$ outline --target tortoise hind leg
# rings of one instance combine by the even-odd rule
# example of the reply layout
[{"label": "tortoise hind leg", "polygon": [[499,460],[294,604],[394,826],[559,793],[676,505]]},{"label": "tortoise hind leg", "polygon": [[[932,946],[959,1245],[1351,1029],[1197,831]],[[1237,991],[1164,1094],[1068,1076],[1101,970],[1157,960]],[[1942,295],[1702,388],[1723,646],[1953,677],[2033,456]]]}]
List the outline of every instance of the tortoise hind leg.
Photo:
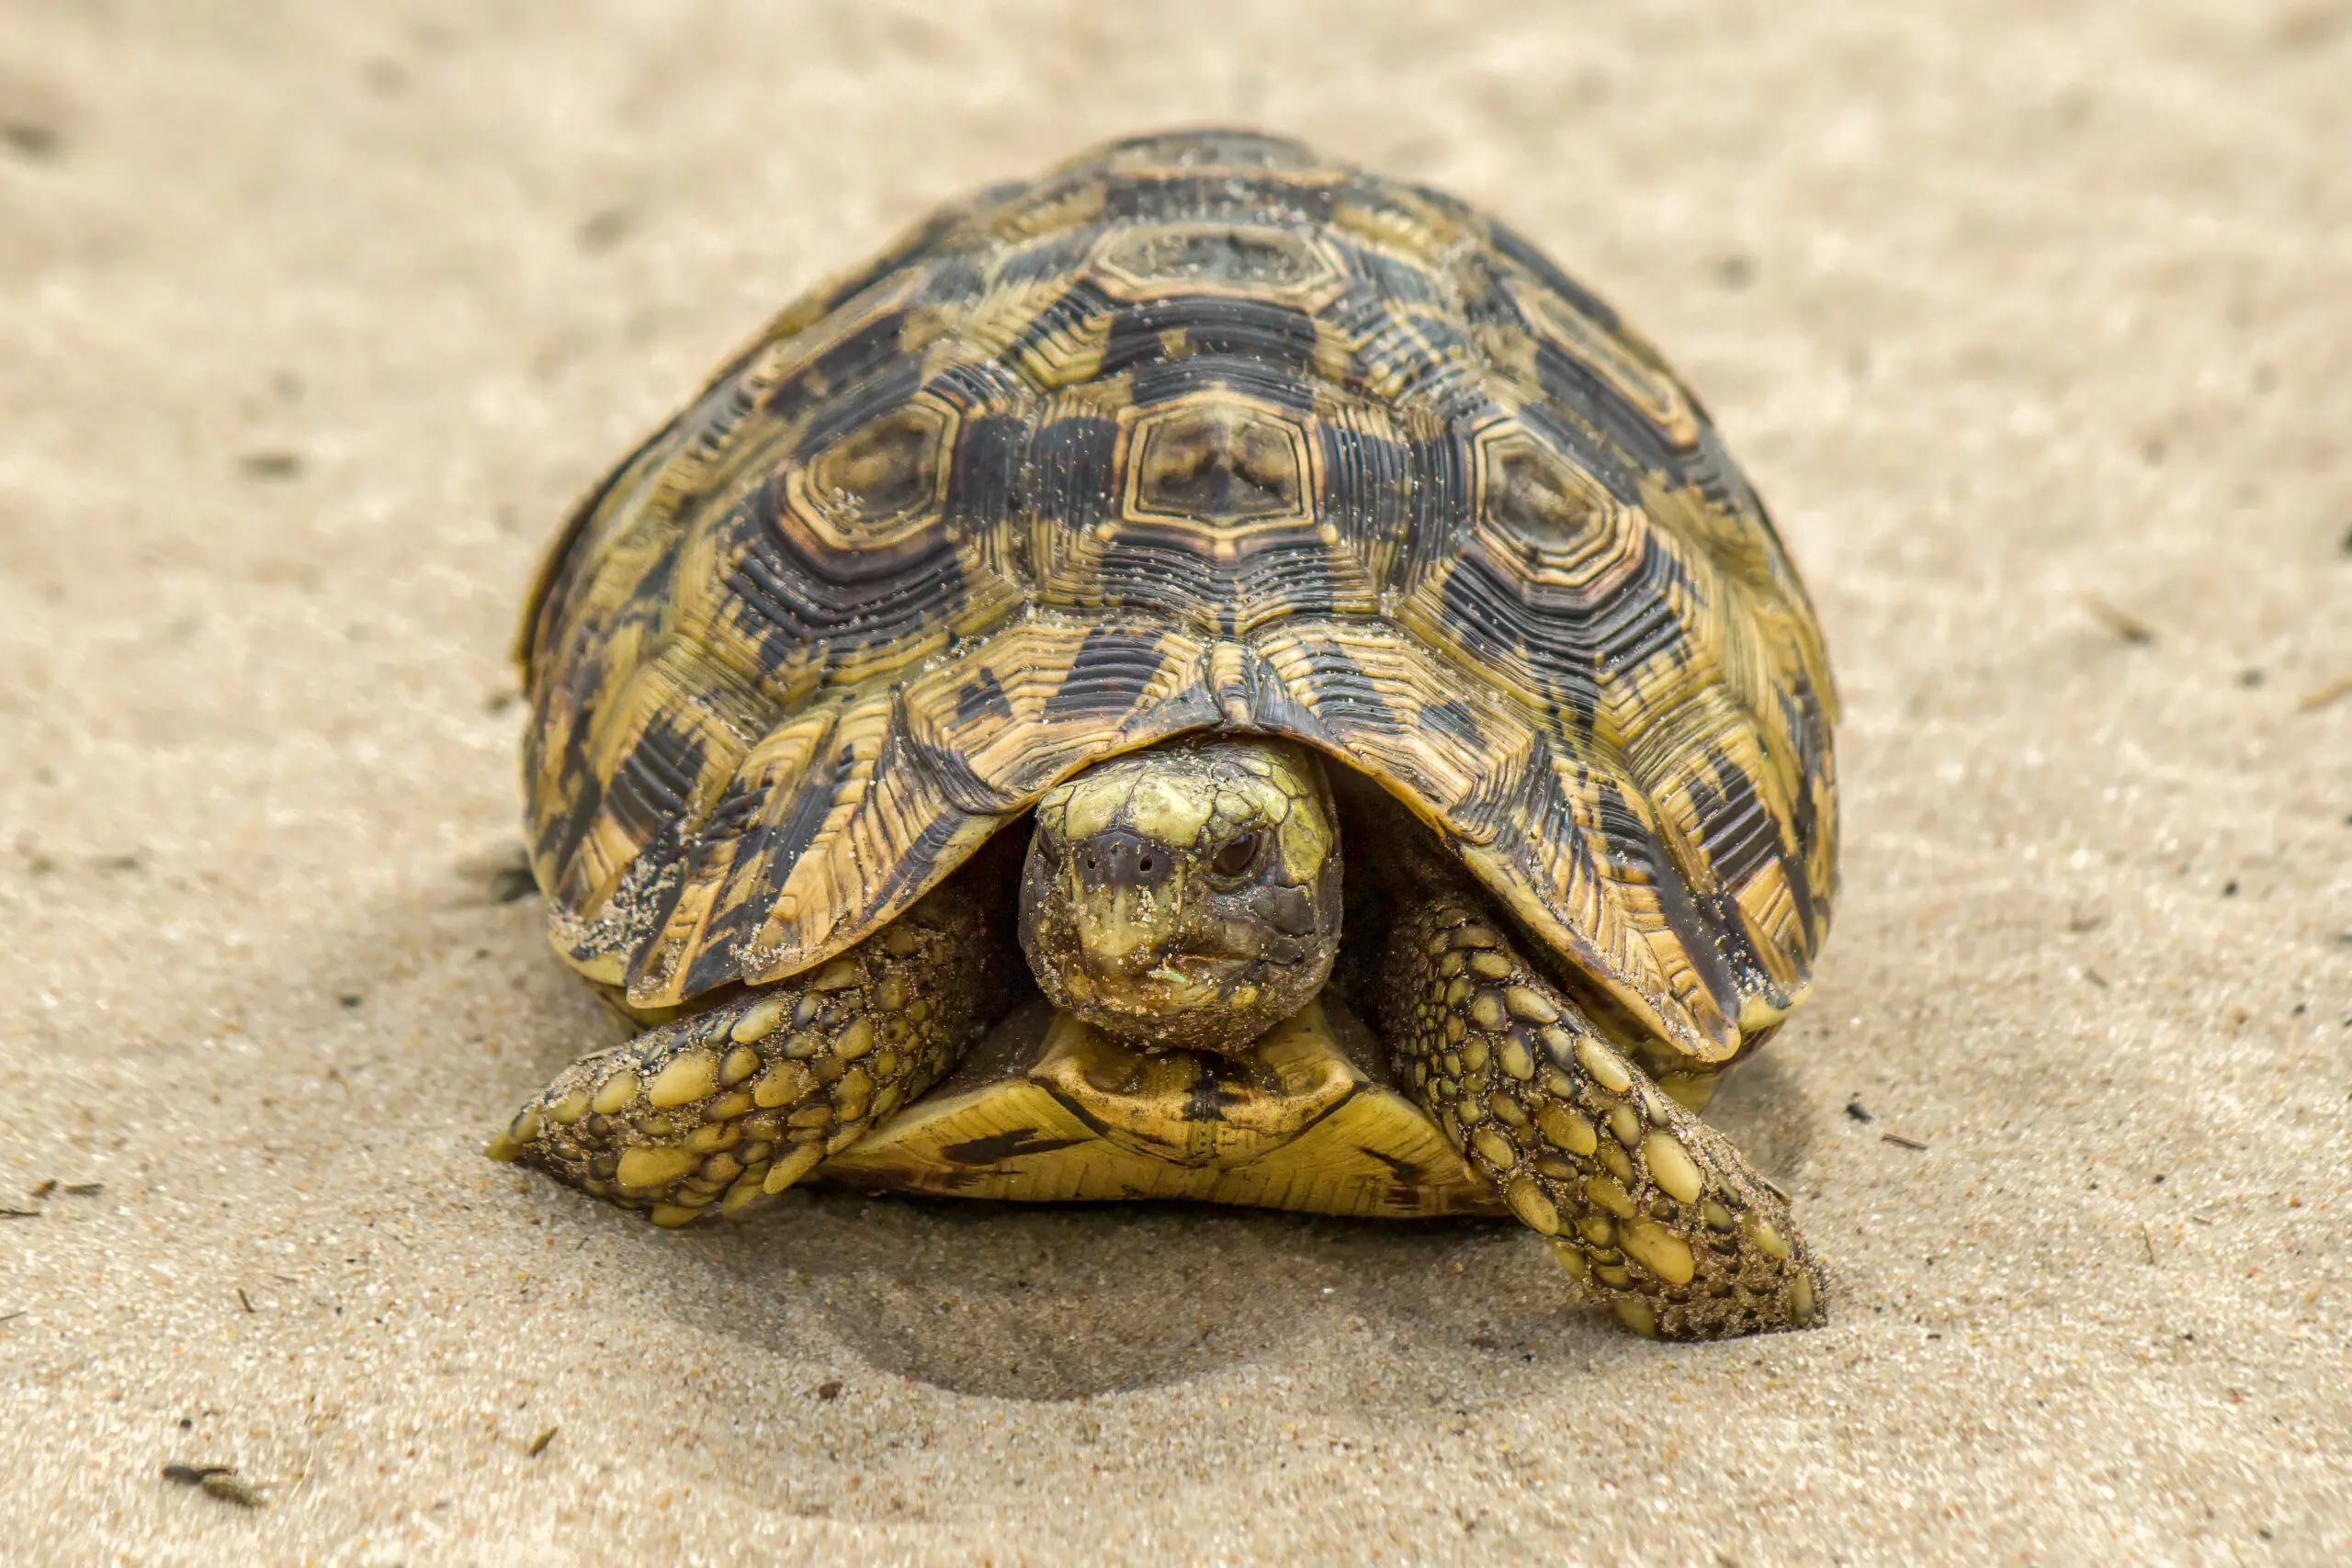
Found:
[{"label": "tortoise hind leg", "polygon": [[1520,1219],[1546,1236],[1567,1270],[1609,1300],[1620,1319],[1641,1333],[1671,1338],[1711,1338],[1807,1326],[1824,1320],[1822,1274],[1792,1227],[1785,1201],[1749,1169],[1729,1142],[1661,1091],[1516,950],[1483,891],[1422,855],[1397,903],[1374,998],[1402,1090],[1423,1105],[1473,1168],[1490,1179]]},{"label": "tortoise hind leg", "polygon": [[531,1164],[567,1184],[628,1207],[648,1209],[656,1224],[684,1225],[723,1197],[723,1212],[735,1213],[761,1193],[781,1191],[940,1079],[1009,1002],[1005,938],[967,880],[958,876],[924,897],[891,926],[818,968],[578,1058],[522,1108],[486,1151],[493,1158]]}]

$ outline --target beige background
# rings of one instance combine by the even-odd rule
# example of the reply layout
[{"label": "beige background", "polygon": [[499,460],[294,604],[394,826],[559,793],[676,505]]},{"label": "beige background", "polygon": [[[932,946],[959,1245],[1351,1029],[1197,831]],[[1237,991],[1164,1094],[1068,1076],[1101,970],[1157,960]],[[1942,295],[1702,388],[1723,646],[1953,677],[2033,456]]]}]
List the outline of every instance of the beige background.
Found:
[{"label": "beige background", "polygon": [[[2208,1562],[2324,1563],[2352,1559],[2352,697],[2305,708],[2352,666],[2352,6],[2338,2],[1779,4],[518,5],[14,0],[0,19],[0,1555],[45,1562]],[[1254,120],[1498,207],[1627,310],[1701,389],[1776,512],[1818,599],[1845,691],[1846,896],[1811,1008],[1726,1096],[1719,1120],[1792,1187],[1835,1281],[1826,1331],[1706,1348],[1645,1345],[1571,1305],[1542,1249],[1504,1225],[1417,1229],[1170,1208],[1048,1212],[803,1197],[742,1231],[678,1237],[483,1162],[474,1151],[522,1092],[611,1026],[541,945],[537,905],[489,893],[518,830],[506,637],[534,554],[570,501],[771,310],[944,197],[1125,130],[1208,118]],[[234,1464],[269,1497],[254,1514],[158,1478],[164,1461]]]}]

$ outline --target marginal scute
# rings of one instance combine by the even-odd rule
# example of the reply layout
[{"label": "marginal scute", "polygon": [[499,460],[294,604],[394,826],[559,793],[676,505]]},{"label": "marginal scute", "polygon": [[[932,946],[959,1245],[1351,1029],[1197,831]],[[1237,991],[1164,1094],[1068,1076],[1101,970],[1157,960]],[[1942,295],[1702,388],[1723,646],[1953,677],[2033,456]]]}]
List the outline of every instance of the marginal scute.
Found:
[{"label": "marginal scute", "polygon": [[[1835,695],[1811,610],[1770,522],[1695,401],[1645,340],[1509,228],[1455,199],[1329,162],[1292,141],[1208,130],[1133,139],[940,212],[879,258],[790,307],[582,505],[548,558],[526,621],[531,855],[560,953],[643,1012],[790,978],[882,930],[1049,789],[1102,758],[1205,728],[1295,737],[1374,780],[1438,834],[1528,931],[1645,1035],[1637,1061],[1716,1071],[1803,998],[1836,891]],[[1514,1081],[1538,1065],[1532,1034],[1495,1056]],[[764,1046],[782,1021],[760,1017],[735,1043]]]}]

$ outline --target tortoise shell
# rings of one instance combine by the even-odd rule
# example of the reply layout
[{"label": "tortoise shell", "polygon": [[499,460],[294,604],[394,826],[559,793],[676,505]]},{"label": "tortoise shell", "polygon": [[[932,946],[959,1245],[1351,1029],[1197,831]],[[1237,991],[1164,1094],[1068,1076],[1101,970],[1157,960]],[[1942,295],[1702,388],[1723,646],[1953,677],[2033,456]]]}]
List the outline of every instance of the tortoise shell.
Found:
[{"label": "tortoise shell", "polygon": [[789,308],[584,502],[549,556],[525,626],[529,845],[559,951],[639,1010],[673,1009],[724,986],[771,982],[821,962],[887,923],[1059,781],[1108,755],[1208,729],[1293,736],[1375,782],[1428,824],[1528,928],[1670,1058],[1720,1065],[1759,1039],[1804,993],[1836,885],[1832,687],[1814,615],[1771,525],[1694,397],[1617,314],[1508,227],[1449,196],[1333,163],[1288,140],[1215,130],[1134,138],[938,211],[872,263]]}]

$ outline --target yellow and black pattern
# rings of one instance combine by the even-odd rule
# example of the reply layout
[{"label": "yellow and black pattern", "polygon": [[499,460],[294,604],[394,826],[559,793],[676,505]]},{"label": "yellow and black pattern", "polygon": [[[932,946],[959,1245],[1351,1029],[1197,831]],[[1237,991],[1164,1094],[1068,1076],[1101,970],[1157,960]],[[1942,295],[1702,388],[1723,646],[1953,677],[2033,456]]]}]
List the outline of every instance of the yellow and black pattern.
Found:
[{"label": "yellow and black pattern", "polygon": [[743,994],[572,1062],[514,1115],[487,1152],[494,1159],[525,1161],[590,1194],[649,1213],[657,1224],[683,1225],[714,1207],[734,1214],[763,1194],[782,1191],[936,1083],[1010,998],[1002,977],[1013,957],[1002,937],[1002,918],[968,875],[944,883],[884,931],[793,981]]},{"label": "yellow and black pattern", "polygon": [[873,265],[788,310],[584,504],[550,558],[524,636],[535,720],[527,761],[533,857],[563,953],[642,1010],[804,973],[877,931],[1052,786],[1102,757],[1199,729],[1291,735],[1375,779],[1440,832],[1487,887],[1672,1055],[1717,1066],[1762,1036],[1804,993],[1835,889],[1834,697],[1810,609],[1767,518],[1689,392],[1616,315],[1501,224],[1442,195],[1333,164],[1282,140],[1216,130],[1136,139],[941,212]]},{"label": "yellow and black pattern", "polygon": [[1381,1032],[1392,1054],[1398,1089],[1423,1108],[1472,1169],[1487,1180],[1521,1222],[1548,1238],[1562,1264],[1637,1332],[1671,1338],[1712,1338],[1808,1326],[1825,1318],[1822,1272],[1792,1224],[1786,1201],[1757,1178],[1728,1142],[1657,1086],[1518,950],[1485,898],[1449,866],[1395,845],[1392,868],[1407,886],[1372,987]]}]

